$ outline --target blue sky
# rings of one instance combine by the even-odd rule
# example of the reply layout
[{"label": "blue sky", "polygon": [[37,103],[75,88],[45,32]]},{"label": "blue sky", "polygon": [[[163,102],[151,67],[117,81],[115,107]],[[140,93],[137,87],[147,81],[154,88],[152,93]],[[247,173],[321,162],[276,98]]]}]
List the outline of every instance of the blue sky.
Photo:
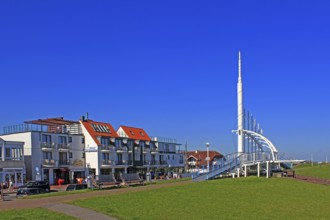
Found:
[{"label": "blue sky", "polygon": [[318,160],[325,160],[326,155],[330,156],[330,116],[329,87],[330,19],[330,3],[326,1],[219,1],[173,1],[26,1],[4,0],[0,2],[0,58],[1,90],[0,127],[34,119],[61,116],[74,120],[87,111],[93,120],[109,122],[116,128],[122,125],[142,127],[152,136],[176,137],[183,144],[187,141],[190,149],[205,149],[205,142],[209,141],[212,149],[226,154],[236,150],[236,136],[230,132],[237,124],[236,90],[237,76],[237,53],[242,50],[244,98],[245,107],[258,119],[266,135],[283,153],[299,158],[310,158],[311,154]]}]

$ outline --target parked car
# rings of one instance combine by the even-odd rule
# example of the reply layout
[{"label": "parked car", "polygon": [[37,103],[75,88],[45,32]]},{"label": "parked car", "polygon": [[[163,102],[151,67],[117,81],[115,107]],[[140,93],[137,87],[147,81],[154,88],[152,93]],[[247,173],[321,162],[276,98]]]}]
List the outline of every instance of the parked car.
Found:
[{"label": "parked car", "polygon": [[42,189],[46,192],[50,192],[50,184],[49,186],[48,182],[44,181],[31,181],[26,184],[18,188],[37,188]]},{"label": "parked car", "polygon": [[87,184],[69,184],[66,189],[66,191],[71,191],[76,190],[87,189]]},{"label": "parked car", "polygon": [[31,188],[23,187],[22,189],[22,187],[18,189],[16,195],[17,198],[22,197],[23,197],[36,194],[45,193],[46,191],[42,188]]}]

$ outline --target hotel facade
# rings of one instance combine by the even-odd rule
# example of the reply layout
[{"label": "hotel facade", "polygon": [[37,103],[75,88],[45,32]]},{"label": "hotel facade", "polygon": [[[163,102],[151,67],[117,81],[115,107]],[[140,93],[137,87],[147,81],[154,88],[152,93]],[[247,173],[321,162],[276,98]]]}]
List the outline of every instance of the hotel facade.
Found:
[{"label": "hotel facade", "polygon": [[0,137],[5,141],[19,142],[24,143],[24,164],[26,170],[22,174],[26,180],[47,180],[50,184],[69,183],[76,182],[77,178],[84,178],[90,175],[96,176],[123,173],[144,172],[169,168],[184,168],[184,153],[180,151],[180,144],[176,143],[176,139],[153,137],[149,136],[144,129],[126,126],[120,126],[116,132],[110,123],[94,121],[83,117],[78,121],[70,121],[63,118],[54,118],[40,119],[26,122],[22,125],[10,126],[4,128],[3,133]]}]

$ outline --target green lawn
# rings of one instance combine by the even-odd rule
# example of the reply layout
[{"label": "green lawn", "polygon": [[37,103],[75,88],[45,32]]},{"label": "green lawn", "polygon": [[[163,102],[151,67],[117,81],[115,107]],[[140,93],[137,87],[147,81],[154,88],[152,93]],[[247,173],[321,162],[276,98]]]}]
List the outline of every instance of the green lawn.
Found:
[{"label": "green lawn", "polygon": [[36,220],[41,220],[45,219],[52,220],[74,220],[79,219],[73,217],[62,214],[57,213],[43,208],[38,208],[34,209],[30,209],[12,210],[0,211],[0,219],[3,220],[27,220],[31,219]]},{"label": "green lawn", "polygon": [[322,164],[320,167],[318,164],[314,164],[312,167],[311,164],[304,164],[296,167],[295,168],[296,174],[298,175],[309,176],[326,179],[330,179],[330,165],[328,164]]},{"label": "green lawn", "polygon": [[330,187],[321,185],[302,182],[284,178],[273,178],[269,179],[253,177],[248,178],[232,179],[226,179],[203,182],[139,192],[76,201],[72,204],[94,209],[119,219],[178,219],[182,220],[187,219],[330,219]]}]

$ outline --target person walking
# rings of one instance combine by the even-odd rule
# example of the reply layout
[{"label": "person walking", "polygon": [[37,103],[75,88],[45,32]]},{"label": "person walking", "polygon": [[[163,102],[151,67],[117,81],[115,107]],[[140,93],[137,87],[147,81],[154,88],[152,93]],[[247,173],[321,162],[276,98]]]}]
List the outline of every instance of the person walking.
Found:
[{"label": "person walking", "polygon": [[0,183],[0,199],[3,200],[3,183]]},{"label": "person walking", "polygon": [[13,188],[13,182],[11,178],[9,181],[8,192],[12,190]]}]

